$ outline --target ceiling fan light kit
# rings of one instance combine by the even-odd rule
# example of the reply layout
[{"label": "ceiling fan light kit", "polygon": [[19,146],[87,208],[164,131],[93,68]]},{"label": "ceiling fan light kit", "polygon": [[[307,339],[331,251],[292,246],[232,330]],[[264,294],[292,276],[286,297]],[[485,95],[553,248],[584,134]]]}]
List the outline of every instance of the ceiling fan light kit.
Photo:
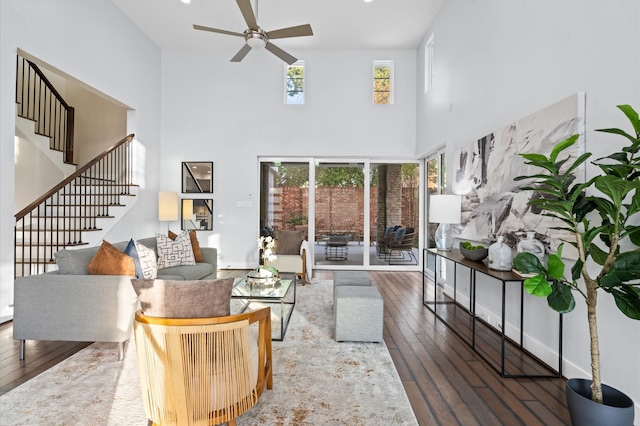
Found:
[{"label": "ceiling fan light kit", "polygon": [[268,42],[268,38],[266,33],[262,29],[256,30],[258,31],[248,29],[244,31],[244,36],[247,44],[252,48],[264,48]]},{"label": "ceiling fan light kit", "polygon": [[[259,27],[257,23],[257,19],[249,0],[236,0],[242,14],[248,27],[243,33],[235,32],[193,24],[195,30],[205,31],[241,37],[245,38],[245,44],[236,54],[231,60],[231,62],[239,62],[254,48],[265,48],[272,53],[290,65],[296,62],[297,59],[269,41],[271,39],[307,36],[314,35],[311,26],[307,24],[284,28],[266,32]],[[256,1],[256,10],[257,8],[257,0]]]}]

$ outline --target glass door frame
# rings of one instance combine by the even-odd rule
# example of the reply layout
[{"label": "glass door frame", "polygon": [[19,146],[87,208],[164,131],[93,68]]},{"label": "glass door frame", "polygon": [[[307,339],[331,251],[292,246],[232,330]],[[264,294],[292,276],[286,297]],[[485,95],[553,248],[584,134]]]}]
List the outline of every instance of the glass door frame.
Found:
[{"label": "glass door frame", "polygon": [[[308,233],[311,258],[314,262],[313,269],[324,270],[368,270],[391,271],[420,271],[422,267],[422,250],[425,240],[425,231],[418,232],[418,265],[370,265],[369,256],[363,256],[363,265],[315,265],[315,249],[319,249],[315,243],[316,237],[315,221],[316,201],[315,168],[317,164],[323,162],[353,164],[354,163],[363,164],[364,178],[364,212],[363,247],[371,247],[372,236],[370,230],[370,200],[371,196],[370,179],[370,172],[371,164],[400,164],[411,163],[418,164],[419,170],[418,209],[418,223],[421,230],[425,229],[425,211],[426,202],[425,195],[427,191],[425,184],[425,161],[413,158],[368,158],[346,157],[294,157],[272,156],[258,156],[257,166],[259,170],[263,162],[282,163],[309,163],[309,190]],[[260,193],[260,174],[259,172],[257,185],[259,197],[263,197]],[[256,221],[258,228],[260,223],[260,212],[258,208]]]}]

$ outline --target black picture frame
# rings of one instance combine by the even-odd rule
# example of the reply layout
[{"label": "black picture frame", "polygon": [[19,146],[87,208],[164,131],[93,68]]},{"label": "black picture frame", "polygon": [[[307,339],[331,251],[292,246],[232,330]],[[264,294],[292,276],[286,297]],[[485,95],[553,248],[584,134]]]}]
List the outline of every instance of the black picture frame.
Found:
[{"label": "black picture frame", "polygon": [[188,161],[186,162],[182,162],[182,193],[213,193],[213,162]]},{"label": "black picture frame", "polygon": [[183,198],[181,202],[181,230],[210,231],[213,229],[213,199],[205,199]]}]

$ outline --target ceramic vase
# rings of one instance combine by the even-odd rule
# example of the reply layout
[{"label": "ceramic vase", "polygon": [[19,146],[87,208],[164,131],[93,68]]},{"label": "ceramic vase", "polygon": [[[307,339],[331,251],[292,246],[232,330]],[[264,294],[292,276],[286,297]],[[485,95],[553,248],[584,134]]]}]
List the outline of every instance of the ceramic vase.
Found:
[{"label": "ceramic vase", "polygon": [[488,256],[488,268],[501,271],[510,271],[512,268],[512,251],[510,247],[504,243],[504,237],[499,235],[497,242],[493,244],[489,247]]},{"label": "ceramic vase", "polygon": [[517,246],[517,253],[526,252],[536,255],[535,256],[542,262],[544,258],[545,251],[544,246],[539,240],[535,239],[535,232],[530,231],[526,233],[526,239],[520,241]]}]

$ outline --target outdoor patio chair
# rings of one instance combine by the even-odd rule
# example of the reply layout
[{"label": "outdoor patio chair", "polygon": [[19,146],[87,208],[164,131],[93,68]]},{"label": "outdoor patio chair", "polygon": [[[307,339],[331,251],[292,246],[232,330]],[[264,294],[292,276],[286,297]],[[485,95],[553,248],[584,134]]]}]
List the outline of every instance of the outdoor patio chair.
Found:
[{"label": "outdoor patio chair", "polygon": [[413,251],[414,249],[414,241],[417,233],[414,231],[402,233],[401,240],[395,239],[389,244],[387,252],[386,259],[390,265],[395,264],[410,264],[417,265],[418,263],[417,259]]}]

